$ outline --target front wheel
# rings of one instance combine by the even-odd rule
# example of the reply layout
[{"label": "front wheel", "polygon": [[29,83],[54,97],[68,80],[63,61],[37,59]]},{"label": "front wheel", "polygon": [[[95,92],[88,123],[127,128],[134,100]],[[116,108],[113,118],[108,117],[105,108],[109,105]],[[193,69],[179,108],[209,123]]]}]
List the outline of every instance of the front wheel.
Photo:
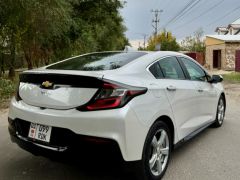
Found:
[{"label": "front wheel", "polygon": [[216,117],[215,121],[213,125],[215,127],[221,127],[223,123],[225,115],[225,108],[226,110],[225,103],[226,105],[224,97],[221,95],[218,102]]},{"label": "front wheel", "polygon": [[159,180],[164,175],[169,163],[170,155],[172,149],[171,134],[167,125],[163,122],[159,121],[154,124],[150,130],[146,139],[143,151],[142,162],[141,160],[140,164],[141,178],[139,179],[150,180]]}]

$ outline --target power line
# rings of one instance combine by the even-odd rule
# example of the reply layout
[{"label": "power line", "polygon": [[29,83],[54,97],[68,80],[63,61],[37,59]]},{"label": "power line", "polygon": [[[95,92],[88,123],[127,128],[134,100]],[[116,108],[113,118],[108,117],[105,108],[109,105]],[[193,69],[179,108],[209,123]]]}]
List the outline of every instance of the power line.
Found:
[{"label": "power line", "polygon": [[183,24],[177,27],[176,28],[176,29],[180,29],[181,28],[186,26],[184,25],[186,25],[201,17],[201,16],[205,15],[211,11],[212,10],[216,8],[226,0],[221,0],[223,1],[218,2],[205,11],[200,14],[200,15],[195,17]]},{"label": "power line", "polygon": [[195,3],[190,6],[192,7],[190,7],[184,12],[176,19],[172,22],[175,22],[180,19],[185,15],[189,13],[190,11],[191,13],[191,11],[195,6],[196,8],[196,4],[197,5],[203,0],[196,0],[198,1],[194,2]]},{"label": "power line", "polygon": [[239,6],[234,9],[225,14],[219,18],[215,20],[207,25],[205,26],[210,26],[214,24],[220,20],[221,20],[226,17],[230,15],[239,9],[240,9],[240,6]]},{"label": "power line", "polygon": [[190,6],[196,2],[196,0],[191,0],[179,11],[178,12],[178,13],[165,24],[164,27],[166,27],[171,23],[174,21],[183,13],[190,7],[192,7]]},{"label": "power line", "polygon": [[[240,6],[238,6],[238,7],[230,11],[223,16],[219,18],[213,22],[205,26],[206,28],[206,26],[210,26],[214,24],[218,21],[221,20],[226,17],[230,15],[234,12],[238,10],[239,8],[240,10]],[[197,30],[197,29],[193,31],[191,31],[191,33],[189,34],[191,34]],[[181,35],[181,37],[184,37],[184,35]],[[239,18],[239,15],[238,16]]]}]

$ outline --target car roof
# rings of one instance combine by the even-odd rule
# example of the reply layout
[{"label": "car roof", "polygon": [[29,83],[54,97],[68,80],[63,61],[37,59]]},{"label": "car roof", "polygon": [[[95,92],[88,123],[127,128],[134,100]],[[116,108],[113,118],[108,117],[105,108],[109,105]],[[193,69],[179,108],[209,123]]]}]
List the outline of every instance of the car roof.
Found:
[{"label": "car roof", "polygon": [[[129,51],[130,54],[130,52],[142,52],[146,53],[146,54],[130,62],[122,67],[113,70],[95,71],[83,71],[73,71],[71,69],[71,73],[78,74],[93,74],[110,75],[114,75],[133,74],[137,73],[138,74],[142,72],[143,73],[146,68],[155,61],[165,57],[172,56],[183,56],[187,57],[191,59],[191,58],[183,54],[177,52],[167,51]],[[46,69],[47,66],[44,67],[32,70],[28,70],[27,72],[52,72],[57,72],[59,71]],[[89,54],[95,53],[114,52],[123,52],[128,53],[128,52],[124,51],[104,51],[100,52],[96,52],[88,53]],[[58,72],[67,73],[67,71],[65,70],[61,70]],[[79,56],[74,56],[76,57],[72,57],[64,60],[62,61],[65,61]],[[82,54],[85,55],[87,54]]]}]

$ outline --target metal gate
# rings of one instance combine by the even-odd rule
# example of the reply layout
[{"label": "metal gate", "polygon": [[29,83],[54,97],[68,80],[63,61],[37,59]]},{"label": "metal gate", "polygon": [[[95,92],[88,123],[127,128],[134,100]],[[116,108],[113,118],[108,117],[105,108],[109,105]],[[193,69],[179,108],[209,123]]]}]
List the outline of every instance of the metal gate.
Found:
[{"label": "metal gate", "polygon": [[236,55],[235,62],[236,60],[235,65],[235,71],[240,72],[240,50],[238,50],[236,51]]}]

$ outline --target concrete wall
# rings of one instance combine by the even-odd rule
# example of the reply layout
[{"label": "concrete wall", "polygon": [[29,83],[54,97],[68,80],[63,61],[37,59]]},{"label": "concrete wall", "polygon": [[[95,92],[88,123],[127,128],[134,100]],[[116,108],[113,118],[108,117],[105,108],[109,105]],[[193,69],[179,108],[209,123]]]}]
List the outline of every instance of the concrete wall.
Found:
[{"label": "concrete wall", "polygon": [[210,45],[206,46],[205,61],[206,62],[205,67],[211,70],[213,69],[213,51],[216,50],[221,50],[221,63],[222,69],[224,69],[226,65],[226,55],[225,57],[226,48],[225,44],[220,44],[218,45]]},{"label": "concrete wall", "polygon": [[225,42],[221,40],[206,36],[206,38],[205,42],[206,46],[217,45],[224,44]]},{"label": "concrete wall", "polygon": [[212,70],[213,68],[213,51],[216,50],[221,50],[221,69],[224,70],[235,70],[235,62],[236,50],[240,50],[240,43],[226,43],[224,44],[216,45],[212,45],[206,46],[206,55],[205,53],[206,64],[205,66],[210,69]]},{"label": "concrete wall", "polygon": [[240,50],[240,43],[226,43],[226,63],[225,70],[235,70],[235,62],[236,54],[236,50]]}]

